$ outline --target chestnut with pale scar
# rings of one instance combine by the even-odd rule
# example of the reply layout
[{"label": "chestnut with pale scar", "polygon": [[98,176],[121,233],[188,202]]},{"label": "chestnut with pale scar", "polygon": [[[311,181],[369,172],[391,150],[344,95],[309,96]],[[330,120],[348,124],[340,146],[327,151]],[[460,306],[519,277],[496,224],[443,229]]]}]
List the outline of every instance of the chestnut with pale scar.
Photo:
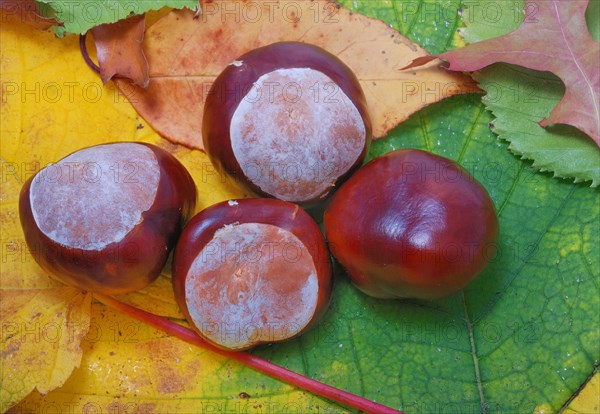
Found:
[{"label": "chestnut with pale scar", "polygon": [[331,290],[331,274],[329,254],[318,225],[298,205],[273,199],[244,199],[219,203],[204,210],[192,219],[184,231],[175,251],[173,271],[173,281],[176,298],[188,321],[202,337],[219,347],[232,350],[243,350],[258,345],[286,340],[297,336],[308,329],[324,312],[327,307]]},{"label": "chestnut with pale scar", "polygon": [[217,78],[206,100],[203,122],[203,136],[205,149],[218,169],[234,177],[245,186],[257,194],[306,205],[321,201],[327,196],[363,162],[371,137],[371,125],[367,112],[365,97],[355,76],[349,68],[336,57],[315,46],[296,42],[280,42],[254,50],[236,59]]},{"label": "chestnut with pale scar", "polygon": [[21,222],[28,247],[39,264],[57,280],[78,288],[110,294],[119,294],[141,289],[158,277],[186,219],[193,210],[196,200],[196,189],[192,178],[180,162],[169,153],[154,145],[132,142],[120,142],[100,145],[82,149],[43,169],[27,181],[22,188],[19,205]]}]

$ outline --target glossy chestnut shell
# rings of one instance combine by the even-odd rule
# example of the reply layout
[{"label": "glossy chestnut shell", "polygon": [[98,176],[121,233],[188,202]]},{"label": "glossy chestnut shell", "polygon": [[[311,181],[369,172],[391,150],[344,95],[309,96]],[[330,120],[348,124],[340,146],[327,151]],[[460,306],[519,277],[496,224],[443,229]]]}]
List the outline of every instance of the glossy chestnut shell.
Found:
[{"label": "glossy chestnut shell", "polygon": [[278,200],[257,198],[232,200],[211,206],[194,216],[184,230],[175,249],[173,268],[173,287],[178,304],[193,328],[206,340],[223,349],[244,350],[257,345],[285,340],[298,336],[314,324],[327,309],[332,289],[331,262],[324,238],[318,226],[306,212],[294,204]]},{"label": "glossy chestnut shell", "polygon": [[421,150],[405,149],[394,151],[371,161],[354,174],[334,195],[324,214],[324,224],[331,252],[346,270],[353,283],[361,290],[370,295],[382,298],[415,298],[431,300],[451,295],[468,285],[486,266],[495,255],[499,227],[494,205],[485,188],[456,163],[450,160]]},{"label": "glossy chestnut shell", "polygon": [[[142,289],[158,277],[173,247],[185,221],[192,214],[196,201],[196,188],[190,174],[174,156],[155,145],[133,142],[120,142],[99,145],[82,149],[43,169],[25,183],[21,191],[19,204],[20,218],[26,242],[36,262],[54,278],[68,285],[87,290],[110,294],[120,294]],[[136,213],[140,216],[131,220],[124,205],[130,205],[136,197],[145,200],[148,209]],[[89,160],[84,164],[64,161],[84,156]],[[147,158],[145,163],[124,151],[142,154]],[[119,154],[120,161],[102,158],[106,154]],[[149,176],[156,187],[144,186],[138,179],[148,181]],[[51,167],[60,172],[60,180],[54,172],[52,180],[48,172]],[[81,217],[86,208],[94,209],[87,219]],[[110,221],[106,218],[123,217],[123,222]],[[58,199],[50,193],[60,193],[64,198]],[[153,200],[146,194],[149,190],[155,194]],[[64,171],[69,171],[70,177],[64,176]],[[41,223],[41,216],[49,220]],[[37,188],[32,195],[32,184]],[[155,166],[148,171],[148,165]]]},{"label": "glossy chestnut shell", "polygon": [[218,170],[229,175],[244,186],[260,196],[272,197],[304,205],[314,204],[323,199],[363,162],[371,137],[371,123],[368,115],[365,97],[358,80],[351,70],[335,56],[317,46],[296,42],[279,42],[250,51],[234,61],[218,76],[209,92],[205,103],[202,129],[204,146],[211,160]]}]

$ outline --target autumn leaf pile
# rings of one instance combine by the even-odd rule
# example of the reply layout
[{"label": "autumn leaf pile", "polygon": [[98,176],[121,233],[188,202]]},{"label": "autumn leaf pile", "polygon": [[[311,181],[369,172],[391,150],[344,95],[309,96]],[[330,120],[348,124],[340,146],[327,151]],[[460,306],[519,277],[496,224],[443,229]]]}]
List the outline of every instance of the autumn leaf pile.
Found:
[{"label": "autumn leaf pile", "polygon": [[[21,184],[35,171],[84,146],[117,140],[135,140],[154,143],[172,152],[194,175],[200,196],[199,210],[219,201],[248,195],[216,173],[201,146],[202,105],[210,84],[225,66],[247,51],[282,39],[314,43],[337,55],[355,71],[365,92],[376,139],[369,154],[370,158],[400,147],[423,148],[457,160],[487,187],[498,208],[501,225],[501,254],[471,288],[440,303],[385,302],[363,297],[339,274],[330,312],[315,330],[295,341],[255,351],[260,355],[304,374],[408,412],[435,411],[440,407],[455,407],[459,411],[521,411],[594,410],[598,360],[599,202],[596,187],[600,182],[599,118],[600,56],[596,5],[580,0],[554,0],[535,2],[496,1],[501,10],[495,27],[479,23],[491,18],[486,3],[453,8],[463,16],[463,23],[440,2],[427,36],[420,38],[418,25],[427,26],[426,2],[347,2],[345,7],[324,0],[238,3],[234,0],[207,2],[199,15],[196,1],[113,1],[106,7],[74,8],[61,1],[3,1],[0,64],[2,79],[1,119],[2,149],[0,320],[2,324],[0,411],[17,412],[55,407],[82,412],[240,411],[256,405],[276,413],[281,408],[345,413],[342,407],[244,369],[223,357],[212,355],[111,311],[86,294],[52,281],[36,264],[23,239],[16,207]],[[169,267],[151,287],[122,298],[125,302],[183,323],[170,288]],[[99,63],[98,76],[82,60],[77,34],[88,32],[87,51]],[[164,6],[177,8],[143,16],[143,12]],[[246,18],[235,19],[237,6]],[[234,12],[222,14],[228,3]]]}]

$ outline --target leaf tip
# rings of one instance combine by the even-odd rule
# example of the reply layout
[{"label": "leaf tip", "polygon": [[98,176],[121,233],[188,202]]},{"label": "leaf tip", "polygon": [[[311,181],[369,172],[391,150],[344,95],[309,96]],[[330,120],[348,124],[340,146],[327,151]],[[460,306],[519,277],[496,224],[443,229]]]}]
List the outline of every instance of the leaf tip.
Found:
[{"label": "leaf tip", "polygon": [[407,65],[399,69],[399,71],[403,71],[409,69],[423,66],[428,63],[436,59],[438,57],[429,55],[430,56],[424,56],[414,59]]}]

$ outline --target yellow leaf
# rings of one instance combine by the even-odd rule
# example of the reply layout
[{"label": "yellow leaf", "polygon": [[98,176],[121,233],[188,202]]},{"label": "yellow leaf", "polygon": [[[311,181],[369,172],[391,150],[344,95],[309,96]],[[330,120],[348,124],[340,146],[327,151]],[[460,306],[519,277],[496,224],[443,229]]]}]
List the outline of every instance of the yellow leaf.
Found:
[{"label": "yellow leaf", "polygon": [[46,393],[64,383],[69,377],[73,369],[79,366],[82,355],[80,344],[81,340],[87,333],[89,326],[91,295],[82,293],[76,289],[65,287],[46,289],[3,289],[0,310],[0,318],[2,322],[2,338],[0,349],[2,360],[2,386],[0,398],[0,410],[5,410],[26,396],[36,387],[40,393]]},{"label": "yellow leaf", "polygon": [[593,376],[587,383],[585,386],[562,413],[565,414],[600,414],[600,375],[596,372]]},{"label": "yellow leaf", "polygon": [[[83,63],[75,36],[57,41],[51,33],[38,31],[1,15],[2,31],[0,38],[0,71],[2,75],[2,89],[0,99],[0,124],[1,144],[0,197],[1,249],[0,296],[2,389],[0,395],[0,411],[4,412],[36,389],[45,394],[65,383],[82,358],[81,341],[88,331],[90,320],[91,296],[55,282],[34,262],[36,251],[27,249],[19,221],[18,208],[19,193],[23,183],[43,167],[81,148],[107,142],[124,140],[150,142],[168,149],[190,170],[198,187],[199,199],[197,210],[219,201],[245,196],[233,184],[217,175],[205,154],[176,146],[165,141],[141,120],[125,97],[112,85],[103,86],[101,80]],[[176,318],[181,316],[174,301],[168,267],[156,283],[141,292],[125,296],[125,300],[157,313]],[[72,401],[81,392],[97,393],[79,380],[69,380]],[[110,332],[112,320],[103,317],[88,333],[88,337],[98,331]],[[84,355],[79,373],[93,373],[95,361]],[[150,361],[148,350],[135,351],[131,348],[119,351],[124,355],[139,355],[145,361]],[[119,369],[107,362],[107,370],[112,370],[115,376],[109,384],[119,381]],[[90,353],[97,344],[83,342],[83,353]],[[35,392],[26,399],[44,398]],[[123,345],[111,343],[112,351]],[[136,376],[134,371],[127,371],[125,375]],[[165,339],[171,345],[179,340]]]},{"label": "yellow leaf", "polygon": [[138,321],[95,304],[93,308],[90,332],[82,343],[84,354],[81,368],[74,371],[71,377],[62,388],[44,396],[34,393],[15,408],[16,413],[35,410],[39,412],[66,411],[69,406],[73,412],[102,413],[204,413],[306,412],[306,407],[311,407],[311,412],[346,413],[343,409],[323,411],[323,401],[311,395],[284,384],[265,378],[270,388],[276,391],[275,395],[263,395],[251,384],[244,386],[244,378],[253,374],[232,361],[168,336]]},{"label": "yellow leaf", "polygon": [[[1,246],[0,305],[0,320],[2,325],[0,351],[2,368],[1,372],[0,411],[4,411],[22,399],[35,389],[45,393],[63,384],[69,377],[73,369],[80,364],[82,353],[80,342],[87,332],[89,325],[91,296],[52,281],[37,265],[31,256],[38,253],[27,248],[21,231],[18,214],[18,200],[21,184],[39,168],[41,155],[36,152],[27,157],[20,157],[24,145],[21,141],[28,123],[24,118],[35,112],[37,119],[32,118],[31,136],[37,136],[48,118],[39,113],[42,93],[51,93],[39,82],[28,83],[22,66],[35,67],[36,59],[18,52],[16,36],[32,29],[16,24],[6,24],[3,28],[1,50],[0,70],[3,76],[0,112],[2,144],[1,159],[1,177],[0,222],[2,227]],[[34,103],[29,109],[21,104],[29,99]],[[50,57],[42,49],[39,53],[44,59]],[[25,50],[29,42],[20,38]]]}]

